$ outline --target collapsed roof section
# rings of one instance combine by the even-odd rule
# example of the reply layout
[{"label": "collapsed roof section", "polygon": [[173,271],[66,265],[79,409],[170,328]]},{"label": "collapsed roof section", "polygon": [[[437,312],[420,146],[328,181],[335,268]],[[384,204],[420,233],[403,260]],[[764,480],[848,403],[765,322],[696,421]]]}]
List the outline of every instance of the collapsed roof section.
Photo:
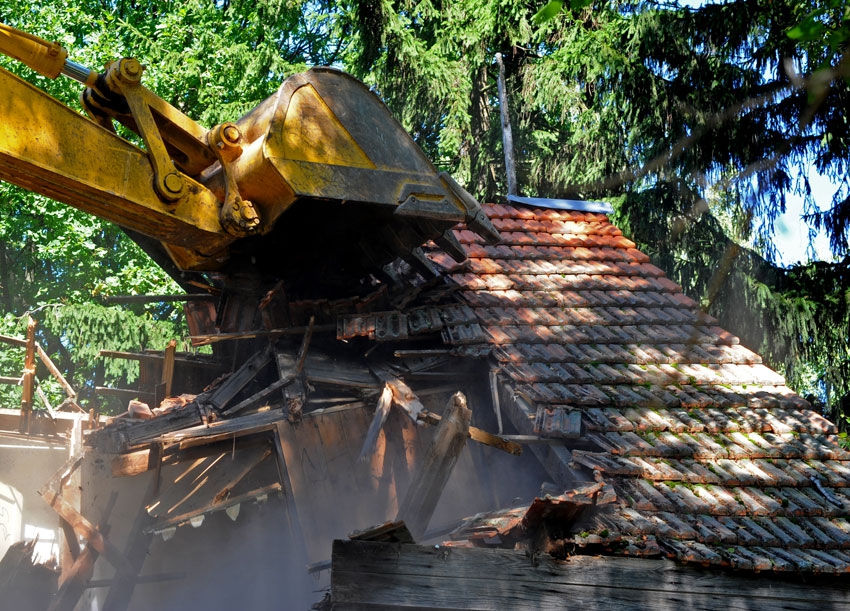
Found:
[{"label": "collapsed roof section", "polygon": [[469,230],[456,231],[470,262],[459,268],[437,252],[433,256],[458,286],[457,297],[474,311],[477,332],[446,336],[459,352],[475,355],[490,354],[496,363],[500,404],[520,431],[564,439],[537,451],[549,471],[563,486],[578,487],[583,479],[612,483],[618,500],[601,506],[568,529],[563,538],[572,544],[649,555],[662,552],[681,561],[750,570],[843,573],[850,571],[850,498],[845,494],[850,480],[850,456],[834,426],[786,386],[784,379],[704,313],[602,214],[493,205],[485,209],[504,239],[499,245],[487,245]]}]

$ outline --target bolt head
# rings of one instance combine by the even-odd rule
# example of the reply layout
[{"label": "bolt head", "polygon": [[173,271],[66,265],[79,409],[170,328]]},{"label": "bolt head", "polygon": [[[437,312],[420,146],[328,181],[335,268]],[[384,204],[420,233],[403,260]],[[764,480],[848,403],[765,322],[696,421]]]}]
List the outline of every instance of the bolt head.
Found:
[{"label": "bolt head", "polygon": [[163,182],[165,189],[169,192],[174,194],[178,194],[183,190],[184,182],[181,176],[175,173],[171,173],[166,175]]},{"label": "bolt head", "polygon": [[121,61],[120,69],[123,75],[129,79],[133,80],[137,80],[141,77],[142,71],[142,67],[139,61],[133,58],[126,58]]},{"label": "bolt head", "polygon": [[241,216],[242,220],[252,224],[258,219],[257,214],[251,202],[243,200],[239,211]]},{"label": "bolt head", "polygon": [[222,131],[222,138],[230,143],[234,144],[238,143],[241,136],[240,131],[236,125],[230,124],[231,125],[226,125]]}]

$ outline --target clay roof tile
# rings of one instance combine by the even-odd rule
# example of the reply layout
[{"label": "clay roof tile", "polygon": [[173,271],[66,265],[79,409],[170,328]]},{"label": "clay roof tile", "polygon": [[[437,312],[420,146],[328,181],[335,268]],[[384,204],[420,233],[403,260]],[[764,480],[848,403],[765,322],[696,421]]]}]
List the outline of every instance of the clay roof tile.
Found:
[{"label": "clay roof tile", "polygon": [[468,268],[452,276],[477,323],[467,319],[451,329],[470,327],[466,336],[446,334],[464,354],[484,354],[495,346],[494,358],[506,369],[502,379],[512,393],[544,408],[568,405],[581,411],[583,431],[579,447],[597,447],[595,452],[573,448],[571,469],[587,469],[612,480],[622,501],[588,515],[590,522],[610,531],[608,539],[622,541],[625,550],[635,536],[653,537],[679,560],[754,570],[839,572],[850,569],[850,528],[850,496],[850,453],[837,442],[837,427],[816,413],[734,335],[724,330],[642,253],[602,214],[493,205],[485,207],[505,240],[499,245],[484,245],[478,236],[462,228],[455,233],[472,258]]}]

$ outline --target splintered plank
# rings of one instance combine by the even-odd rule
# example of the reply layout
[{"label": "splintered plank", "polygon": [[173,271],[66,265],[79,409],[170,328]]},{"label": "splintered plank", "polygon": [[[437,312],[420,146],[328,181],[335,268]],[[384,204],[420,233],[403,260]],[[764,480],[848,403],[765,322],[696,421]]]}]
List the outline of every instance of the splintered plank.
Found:
[{"label": "splintered plank", "polygon": [[[335,489],[343,500],[351,501],[345,524],[348,531],[370,527],[391,517],[388,500],[385,496],[372,494],[368,486],[360,486],[358,479],[358,468],[362,463],[358,460],[359,450],[350,451],[353,444],[348,444],[348,437],[356,437],[358,430],[345,429],[346,421],[338,414],[330,414],[322,417],[320,431]],[[395,444],[391,441],[383,448],[384,464],[388,458],[397,461],[402,453],[401,443]],[[396,413],[391,413],[387,425],[392,428],[395,418],[400,416]],[[398,469],[392,468],[391,473],[395,480],[399,478]],[[363,407],[359,411],[366,411]]]},{"label": "splintered plank", "polygon": [[836,587],[814,587],[769,579],[682,567],[672,561],[609,557],[572,556],[565,563],[541,554],[534,562],[523,552],[511,550],[410,545],[338,540],[333,545],[331,580],[331,603],[335,610],[350,611],[357,609],[451,609],[535,611],[560,611],[566,608],[578,608],[589,611],[633,611],[637,609],[652,609],[658,611],[695,611],[771,609],[802,611],[813,609],[846,609],[850,603],[850,592]]},{"label": "splintered plank", "polygon": [[20,432],[29,434],[30,428],[31,413],[33,408],[33,397],[35,377],[35,337],[36,321],[28,317],[24,370],[22,380],[21,419]]},{"label": "splintered plank", "polygon": [[467,439],[472,412],[467,408],[465,395],[457,392],[450,400],[445,416],[439,424],[433,440],[399,509],[399,519],[404,520],[415,539],[419,538],[425,531],[442,493]]},{"label": "splintered plank", "polygon": [[170,398],[172,386],[174,371],[175,360],[177,341],[173,339],[169,341],[164,353],[164,357],[161,381],[165,386],[165,396]]},{"label": "splintered plank", "polygon": [[77,557],[67,571],[67,575],[53,599],[47,611],[73,611],[84,591],[93,572],[95,563],[99,554],[93,547],[89,546]]},{"label": "splintered plank", "polygon": [[[519,456],[522,454],[522,446],[514,441],[504,436],[499,436],[480,429],[476,427],[470,426],[468,434],[469,438],[476,442],[496,448],[512,455]],[[442,417],[440,415],[431,412],[423,411],[419,416],[420,421],[433,425],[438,425]],[[537,435],[530,438],[538,439]]]},{"label": "splintered plank", "polygon": [[375,451],[369,459],[369,473],[375,493],[375,498],[384,499],[389,512],[396,513],[398,506],[398,492],[392,470],[392,458],[390,454],[385,431],[381,429],[378,436]]},{"label": "splintered plank", "polygon": [[[365,460],[356,462],[358,475],[365,483],[362,490],[367,491],[369,496],[364,497],[365,492],[361,493],[360,499],[364,499],[366,506],[373,508],[374,513],[370,517],[371,526],[383,521],[394,515],[397,510],[397,488],[393,468],[393,451],[398,451],[388,444],[388,440],[385,429],[381,428],[376,438],[374,452]],[[362,445],[372,421],[366,409],[359,410],[360,428],[348,429],[348,438],[355,439],[353,443]],[[358,524],[355,528],[363,528],[365,524]],[[353,457],[357,457],[360,452],[359,448]]]},{"label": "splintered plank", "polygon": [[404,414],[396,410],[391,414],[387,424],[390,442],[395,446],[393,454],[394,461],[393,468],[399,490],[403,492],[407,489],[415,471],[419,454],[418,436],[412,421]]},{"label": "splintered plank", "polygon": [[37,354],[44,365],[60,385],[63,389],[67,397],[73,399],[77,396],[76,392],[70,385],[56,366],[49,357],[46,352],[42,349],[40,345],[36,344],[35,349],[36,347]]},{"label": "splintered plank", "polygon": [[379,433],[383,431],[383,427],[389,414],[393,399],[392,389],[386,384],[379,398],[372,421],[367,432],[359,458],[362,461],[369,459],[375,451],[377,440]]},{"label": "splintered plank", "polygon": [[[63,573],[62,582],[47,611],[73,611],[84,591],[94,571],[94,565],[100,553],[92,545],[88,545],[83,551],[78,554],[71,565]],[[114,492],[106,505],[98,527],[101,533],[108,534],[108,520],[115,503],[117,496]],[[72,526],[63,520],[62,520],[63,525]],[[76,539],[75,533],[72,538]]]},{"label": "splintered plank", "polygon": [[269,409],[249,415],[213,422],[209,424],[186,428],[179,431],[163,434],[158,441],[165,443],[179,443],[181,449],[207,444],[272,430],[275,423],[286,418],[286,414],[281,409]]},{"label": "splintered plank", "polygon": [[61,496],[61,480],[78,466],[81,459],[71,460],[46,484],[38,492],[62,519],[67,522],[78,536],[86,540],[90,546],[103,556],[122,574],[133,574],[133,568],[114,544],[93,524]]}]

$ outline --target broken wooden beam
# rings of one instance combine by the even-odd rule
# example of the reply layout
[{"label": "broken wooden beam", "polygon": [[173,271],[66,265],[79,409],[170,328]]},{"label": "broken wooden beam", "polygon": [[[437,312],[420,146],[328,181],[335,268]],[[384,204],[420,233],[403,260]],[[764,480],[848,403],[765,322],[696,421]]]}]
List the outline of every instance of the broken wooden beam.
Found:
[{"label": "broken wooden beam", "polygon": [[463,393],[457,392],[450,399],[446,408],[446,413],[438,426],[433,440],[399,508],[397,520],[403,520],[414,538],[418,539],[424,534],[438,501],[468,437],[472,412],[467,406],[467,402]]},{"label": "broken wooden beam", "polygon": [[294,355],[289,351],[276,348],[275,355],[280,385],[282,389],[281,397],[285,408],[288,413],[290,422],[295,422],[301,419],[304,406],[307,401],[307,387],[304,382],[303,369],[303,360],[299,366],[300,355]]},{"label": "broken wooden beam", "polygon": [[[522,446],[512,436],[502,435],[496,435],[475,427],[469,426],[469,436],[473,441],[499,449],[513,455],[518,456],[522,454]],[[442,418],[439,414],[423,411],[419,416],[419,420],[428,424],[437,425],[441,422]]]},{"label": "broken wooden beam", "polygon": [[[73,611],[86,587],[87,583],[94,571],[94,565],[100,553],[91,545],[87,545],[85,549],[77,555],[72,564],[63,574],[62,582],[47,611]],[[110,497],[104,510],[97,529],[106,535],[109,531],[108,520],[118,496],[114,492]],[[73,532],[71,525],[60,519],[62,524]],[[76,540],[76,533],[72,535]]]},{"label": "broken wooden beam", "polygon": [[175,357],[177,342],[175,339],[171,339],[165,349],[162,372],[161,383],[165,385],[165,397],[171,397],[173,379],[174,373]]},{"label": "broken wooden beam", "polygon": [[59,370],[40,345],[36,344],[35,348],[41,361],[51,374],[57,381],[63,389],[66,395],[70,399],[75,399],[77,395],[76,391],[72,388],[61,372]]},{"label": "broken wooden beam", "polygon": [[229,417],[245,409],[261,402],[279,390],[291,384],[295,381],[295,374],[278,380],[232,407],[222,411],[222,415]]},{"label": "broken wooden beam", "polygon": [[41,401],[47,412],[48,416],[51,420],[55,421],[55,414],[54,409],[51,405],[47,397],[44,393],[39,382],[35,387],[35,392]]},{"label": "broken wooden beam", "polygon": [[[61,568],[60,583],[68,576],[67,572],[80,555],[81,551],[78,538],[72,527],[65,520],[59,520],[62,531],[59,548],[60,568]],[[82,476],[79,468],[68,473],[67,477],[60,480],[63,492],[70,504],[77,508],[81,507],[82,501]],[[83,416],[76,418],[68,434],[69,457],[78,458],[83,455]],[[108,515],[109,511],[104,511],[101,515],[104,526],[103,518]]]},{"label": "broken wooden beam", "polygon": [[[275,392],[292,384],[297,384],[302,372],[310,345],[310,341],[313,337],[313,325],[315,318],[311,316],[297,355],[294,360],[288,358],[288,354],[275,349],[268,351],[268,359],[272,359],[272,353],[277,364],[279,379],[260,391],[222,412],[226,416],[231,416],[270,397]],[[303,398],[300,405],[287,404],[291,415],[297,411],[299,418],[303,404]]]},{"label": "broken wooden beam", "polygon": [[0,342],[10,344],[14,346],[21,347],[26,347],[28,340],[5,335],[0,335]]},{"label": "broken wooden beam", "polygon": [[139,421],[130,426],[118,430],[100,429],[90,439],[92,445],[103,448],[107,448],[115,452],[122,452],[149,443],[161,435],[202,424],[207,416],[201,405],[194,402],[167,413],[148,420]]},{"label": "broken wooden beam", "polygon": [[403,380],[393,377],[385,381],[392,392],[392,399],[393,403],[403,409],[409,418],[414,422],[416,422],[420,413],[424,410],[424,406],[413,391]]},{"label": "broken wooden beam", "polygon": [[380,396],[377,407],[362,447],[359,457],[359,461],[363,462],[369,459],[374,452],[379,434],[389,413],[393,398],[393,394],[389,384],[385,384],[384,388]]},{"label": "broken wooden beam", "polygon": [[229,439],[273,429],[275,424],[287,418],[287,414],[281,409],[271,409],[232,419],[222,420],[205,425],[192,427],[164,434],[159,439],[164,443],[180,443],[180,450],[197,445],[208,444],[225,439]]},{"label": "broken wooden beam", "polygon": [[30,423],[32,415],[35,378],[35,337],[36,321],[30,317],[28,317],[27,331],[25,348],[26,348],[24,368],[22,383],[21,416],[21,420],[19,432],[28,434],[30,431]]},{"label": "broken wooden beam", "polygon": [[77,604],[86,586],[88,579],[93,573],[94,565],[99,554],[95,548],[88,546],[75,560],[67,572],[67,576],[60,586],[47,611],[73,611]]},{"label": "broken wooden beam", "polygon": [[493,407],[497,422],[497,431],[500,436],[503,432],[503,425],[499,393],[498,370],[492,368],[489,373],[489,382]]},{"label": "broken wooden beam", "polygon": [[[271,338],[290,335],[302,335],[307,332],[308,328],[307,326],[267,330],[258,330],[252,331],[188,336],[194,346],[201,346],[223,341],[227,341],[262,338]],[[323,325],[314,325],[312,329],[315,332],[337,331],[337,324],[325,324]]]},{"label": "broken wooden beam", "polygon": [[95,549],[109,561],[118,572],[127,573],[133,573],[133,569],[121,552],[103,535],[101,531],[62,497],[60,483],[63,478],[79,465],[81,458],[74,461],[69,461],[71,469],[67,469],[68,463],[38,492],[57,514],[71,526],[76,534],[87,541],[89,546]]},{"label": "broken wooden beam", "polygon": [[295,374],[299,374],[302,372],[313,333],[315,325],[315,317],[311,316],[296,358],[295,367]]},{"label": "broken wooden beam", "polygon": [[218,411],[222,411],[233,398],[258,375],[258,374],[272,359],[272,349],[268,347],[257,352],[252,356],[207,397],[203,401]]}]

